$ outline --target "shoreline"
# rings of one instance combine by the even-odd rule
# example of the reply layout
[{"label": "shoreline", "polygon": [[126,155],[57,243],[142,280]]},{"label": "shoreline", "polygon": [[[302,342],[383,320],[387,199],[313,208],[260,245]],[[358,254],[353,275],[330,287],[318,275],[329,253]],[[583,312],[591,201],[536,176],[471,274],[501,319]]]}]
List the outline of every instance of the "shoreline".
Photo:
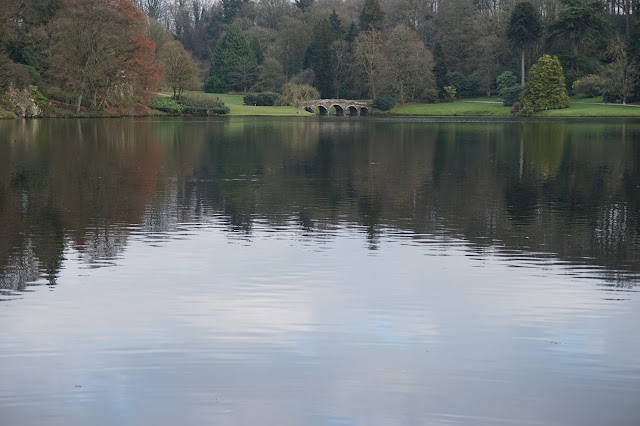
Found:
[{"label": "shoreline", "polygon": [[[428,104],[407,104],[396,106],[388,111],[372,110],[369,117],[418,118],[486,118],[509,119],[563,119],[586,118],[640,118],[640,105],[630,104],[606,104],[595,98],[573,97],[570,108],[542,111],[529,118],[511,114],[511,107],[503,105],[501,101],[491,98],[462,99],[452,102]],[[131,111],[113,112],[86,111],[75,114],[65,109],[59,110],[57,114],[47,114],[42,116],[29,118],[55,118],[59,119],[80,118],[139,118],[162,117],[276,117],[299,117],[303,118],[319,116],[294,107],[244,105],[242,101],[243,95],[210,94],[223,99],[225,106],[229,106],[229,114],[174,114],[149,108],[142,112],[140,108],[137,113]],[[17,115],[10,111],[0,110],[0,120],[21,119]],[[160,92],[159,96],[167,96]]]}]

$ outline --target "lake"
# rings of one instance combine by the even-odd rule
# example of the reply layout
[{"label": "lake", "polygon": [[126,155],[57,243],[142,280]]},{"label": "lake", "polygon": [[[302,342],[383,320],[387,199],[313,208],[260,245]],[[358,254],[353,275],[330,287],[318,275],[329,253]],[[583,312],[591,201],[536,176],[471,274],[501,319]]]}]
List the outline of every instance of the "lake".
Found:
[{"label": "lake", "polygon": [[7,425],[412,425],[640,425],[640,120],[510,121],[328,117],[307,119],[273,118],[22,120],[0,122],[0,424]]}]

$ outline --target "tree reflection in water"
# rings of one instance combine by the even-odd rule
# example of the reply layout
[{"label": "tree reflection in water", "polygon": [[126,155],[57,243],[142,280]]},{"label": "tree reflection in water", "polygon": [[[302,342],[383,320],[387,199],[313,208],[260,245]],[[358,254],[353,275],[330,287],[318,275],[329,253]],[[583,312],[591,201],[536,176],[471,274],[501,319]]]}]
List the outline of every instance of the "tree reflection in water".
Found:
[{"label": "tree reflection in water", "polygon": [[492,247],[505,253],[522,252],[535,257],[556,257],[575,265],[595,265],[612,285],[633,286],[640,269],[640,125],[627,122],[490,122],[260,119],[259,118],[210,120],[84,120],[10,121],[0,123],[0,258],[0,287],[6,296],[37,283],[55,284],[69,249],[76,251],[88,265],[99,266],[112,263],[126,246],[132,232],[147,235],[171,232],[179,224],[215,219],[225,225],[230,235],[251,236],[257,222],[276,230],[286,228],[317,238],[330,238],[337,227],[352,227],[366,234],[369,248],[375,250],[393,233],[414,239],[444,235],[459,237],[471,242],[470,250]]}]

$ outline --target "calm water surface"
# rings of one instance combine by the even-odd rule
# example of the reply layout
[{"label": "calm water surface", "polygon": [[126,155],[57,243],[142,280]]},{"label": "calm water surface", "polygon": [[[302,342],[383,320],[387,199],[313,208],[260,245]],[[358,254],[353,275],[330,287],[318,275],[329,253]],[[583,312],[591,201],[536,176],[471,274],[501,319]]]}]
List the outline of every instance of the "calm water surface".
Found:
[{"label": "calm water surface", "polygon": [[639,425],[640,413],[640,121],[549,122],[331,119],[244,119],[42,120],[0,122],[0,425],[249,425]]}]

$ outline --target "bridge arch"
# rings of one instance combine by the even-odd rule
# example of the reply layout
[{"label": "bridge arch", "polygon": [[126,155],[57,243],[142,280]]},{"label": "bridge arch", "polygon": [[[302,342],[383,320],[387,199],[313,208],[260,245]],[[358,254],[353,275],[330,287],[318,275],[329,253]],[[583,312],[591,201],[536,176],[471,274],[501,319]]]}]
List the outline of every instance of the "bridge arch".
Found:
[{"label": "bridge arch", "polygon": [[351,116],[368,115],[369,110],[367,104],[358,101],[341,99],[320,99],[306,102],[299,107],[311,113],[317,112],[320,116],[325,116],[329,115],[331,109],[334,108],[336,116],[343,116],[347,113]]}]

